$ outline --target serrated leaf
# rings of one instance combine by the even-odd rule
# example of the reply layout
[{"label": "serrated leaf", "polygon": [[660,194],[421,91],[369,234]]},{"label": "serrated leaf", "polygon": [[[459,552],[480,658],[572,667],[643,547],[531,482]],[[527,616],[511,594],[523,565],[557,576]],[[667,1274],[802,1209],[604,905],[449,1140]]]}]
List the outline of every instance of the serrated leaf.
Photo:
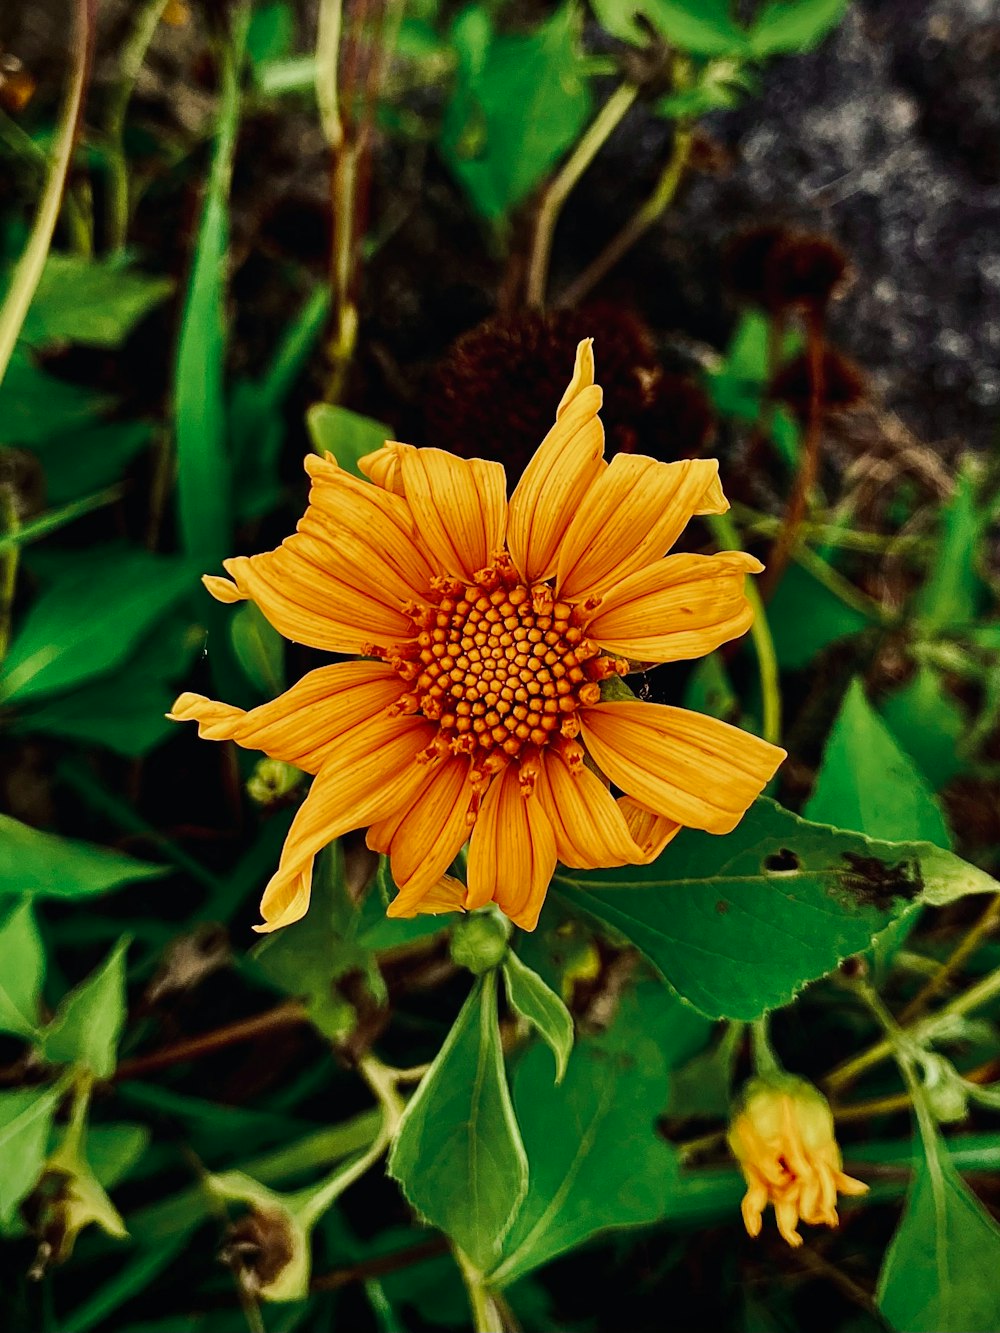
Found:
[{"label": "serrated leaf", "polygon": [[569,905],[583,911],[638,947],[675,991],[709,1017],[751,1020],[790,1001],[805,984],[834,970],[843,958],[868,949],[874,936],[917,901],[932,902],[970,892],[988,891],[996,882],[953,855],[926,843],[890,843],[804,821],[761,797],[733,833],[721,838],[686,830],[652,865],[582,873],[559,869],[552,885]]},{"label": "serrated leaf", "polygon": [[1000,1261],[1000,1229],[961,1179],[943,1143],[934,1160],[918,1163],[901,1222],[887,1252],[875,1296],[885,1318],[902,1333],[984,1333],[1000,1327],[1000,1289],[995,1278]]},{"label": "serrated leaf", "polygon": [[405,1110],[389,1161],[389,1172],[400,1184],[411,1205],[430,1222],[445,1232],[483,1273],[497,1260],[501,1245],[528,1187],[528,1165],[508,1089],[496,1010],[496,977],[491,971],[478,980],[431,1067]]},{"label": "serrated leaf", "polygon": [[574,1027],[572,1017],[563,1001],[534,970],[529,967],[509,949],[502,966],[507,998],[514,1011],[534,1028],[552,1050],[556,1066],[556,1083],[560,1083],[565,1075],[574,1040]]},{"label": "serrated leaf", "polygon": [[922,840],[948,849],[952,843],[940,806],[914,763],[898,744],[867,700],[861,683],[856,677],[850,683],[826,743],[814,790],[802,813],[808,820],[863,832],[871,836],[893,841]]},{"label": "serrated leaf", "polygon": [[37,1035],[39,1001],[45,973],[45,954],[30,900],[26,899],[10,912],[0,929],[0,1031],[27,1038]]},{"label": "serrated leaf", "polygon": [[529,1049],[518,1063],[514,1078],[514,1099],[529,1164],[529,1190],[503,1248],[503,1256],[489,1280],[502,1287],[608,1228],[654,1222],[667,1214],[678,1181],[675,1154],[655,1128],[667,1096],[668,1060],[655,1034],[665,999],[658,985],[650,979],[624,996],[613,1027],[604,1036],[580,1039],[562,1085],[553,1086],[548,1055],[540,1048]]},{"label": "serrated leaf", "polygon": [[339,466],[353,475],[365,479],[358,466],[358,460],[380,449],[386,441],[393,438],[392,429],[385,424],[337,405],[318,403],[309,408],[306,418],[310,437],[317,453],[331,452]]},{"label": "serrated leaf", "polygon": [[167,873],[167,867],[137,860],[123,853],[36,830],[6,815],[0,815],[0,896],[27,894],[42,897],[69,898],[85,897],[104,892],[127,883],[160,877]]},{"label": "serrated leaf", "polygon": [[460,13],[450,34],[459,60],[455,89],[446,109],[441,131],[440,152],[481,216],[497,222],[533,190],[580,134],[590,111],[590,97],[580,69],[579,15],[571,4],[565,4],[529,34],[494,36],[488,10],[475,4]]},{"label": "serrated leaf", "polygon": [[0,1224],[9,1224],[15,1216],[19,1205],[35,1186],[44,1166],[53,1117],[62,1095],[62,1089],[56,1087],[0,1092]]},{"label": "serrated leaf", "polygon": [[850,0],[770,0],[761,9],[748,31],[749,53],[758,58],[781,53],[806,52],[814,48],[841,21]]},{"label": "serrated leaf", "polygon": [[71,1064],[87,1070],[97,1079],[107,1079],[114,1073],[119,1041],[126,1017],[125,974],[124,960],[129,941],[126,937],[117,944],[103,964],[64,998],[51,1022],[42,1033],[40,1045],[44,1059],[53,1064]]},{"label": "serrated leaf", "polygon": [[26,343],[37,345],[61,342],[75,342],[98,347],[116,347],[122,343],[138,320],[171,293],[173,285],[169,279],[142,273],[112,260],[98,260],[77,255],[50,253],[22,329],[22,337]]},{"label": "serrated leaf", "polygon": [[192,586],[192,570],[186,562],[134,549],[109,548],[74,560],[38,598],[17,631],[0,678],[0,700],[8,704],[40,699],[105,674],[125,659],[148,629]]}]

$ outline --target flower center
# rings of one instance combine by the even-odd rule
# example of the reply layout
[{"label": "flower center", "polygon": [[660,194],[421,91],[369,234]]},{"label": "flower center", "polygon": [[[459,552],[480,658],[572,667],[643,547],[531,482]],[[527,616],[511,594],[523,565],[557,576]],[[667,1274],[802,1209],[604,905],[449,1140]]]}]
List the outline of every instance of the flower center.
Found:
[{"label": "flower center", "polygon": [[514,758],[559,738],[571,739],[580,732],[579,707],[600,701],[600,679],[623,670],[626,663],[599,656],[599,648],[586,638],[571,604],[557,601],[548,583],[525,585],[508,557],[503,556],[468,584],[451,578],[435,578],[426,603],[406,606],[418,632],[414,643],[390,660],[411,687],[400,703],[400,711],[417,712],[437,723],[451,753],[495,752]]}]

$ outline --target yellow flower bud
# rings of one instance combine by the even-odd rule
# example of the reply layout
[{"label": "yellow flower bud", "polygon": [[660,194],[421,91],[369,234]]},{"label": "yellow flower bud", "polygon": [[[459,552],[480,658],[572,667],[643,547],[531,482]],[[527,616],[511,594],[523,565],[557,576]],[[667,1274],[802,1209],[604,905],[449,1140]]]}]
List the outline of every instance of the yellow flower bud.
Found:
[{"label": "yellow flower bud", "polygon": [[284,799],[300,785],[304,776],[301,770],[291,765],[275,759],[265,758],[258,762],[246,785],[247,794],[257,804],[265,807],[273,805]]},{"label": "yellow flower bud", "polygon": [[748,1234],[754,1238],[761,1233],[763,1211],[772,1203],[780,1235],[794,1248],[803,1243],[796,1224],[837,1226],[839,1221],[836,1208],[837,1194],[861,1195],[869,1186],[844,1174],[830,1107],[821,1093],[808,1081],[791,1075],[771,1074],[752,1079],[743,1090],[728,1133],[728,1142],[748,1185],[742,1204],[742,1215]]}]

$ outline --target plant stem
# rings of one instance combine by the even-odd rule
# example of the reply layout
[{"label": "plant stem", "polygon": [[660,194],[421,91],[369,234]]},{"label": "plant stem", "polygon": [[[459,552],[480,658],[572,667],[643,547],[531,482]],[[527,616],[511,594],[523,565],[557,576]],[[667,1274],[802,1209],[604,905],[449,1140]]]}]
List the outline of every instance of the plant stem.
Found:
[{"label": "plant stem", "polygon": [[807,512],[810,497],[818,479],[821,458],[823,391],[823,359],[825,347],[822,318],[816,311],[807,316],[807,359],[809,370],[809,403],[805,434],[802,442],[798,468],[781,529],[772,547],[761,583],[761,594],[765,601],[770,600],[779,585],[792,554],[798,546],[800,528]]},{"label": "plant stem", "polygon": [[764,1075],[785,1072],[771,1045],[768,1030],[768,1021],[766,1016],[752,1022],[751,1029],[751,1042],[754,1068],[756,1075]]},{"label": "plant stem", "polygon": [[666,210],[672,202],[688,164],[694,134],[689,126],[677,125],[671,155],[651,195],[622,229],[605,248],[563,292],[557,303],[561,307],[578,305],[590,292],[641,238]]},{"label": "plant stem", "polygon": [[295,1000],[277,1006],[261,1014],[218,1028],[206,1033],[121,1062],[115,1074],[115,1082],[141,1077],[150,1072],[214,1053],[229,1046],[265,1035],[286,1026],[307,1022],[308,1016],[303,1005]]},{"label": "plant stem", "polygon": [[466,1288],[471,1312],[473,1333],[505,1333],[503,1321],[499,1310],[493,1301],[480,1273],[459,1248],[454,1246],[453,1252]]},{"label": "plant stem", "polygon": [[979,919],[966,934],[952,953],[909,1004],[901,1012],[898,1021],[902,1026],[912,1022],[945,987],[952,978],[1000,923],[1000,893],[994,897]]},{"label": "plant stem", "polygon": [[[765,608],[759,592],[753,580],[747,579],[746,594],[754,613],[750,633],[757,658],[762,702],[762,734],[764,739],[774,744],[780,743],[782,708],[780,677],[776,655]],[[724,550],[741,550],[741,539],[729,514],[709,516],[707,522],[720,548]]]},{"label": "plant stem", "polygon": [[47,180],[28,242],[14,270],[6,296],[0,309],[0,383],[4,377],[23,323],[41,277],[57,221],[73,154],[91,55],[95,0],[76,0],[72,51],[74,59]]},{"label": "plant stem", "polygon": [[612,94],[547,187],[537,215],[529,267],[526,296],[529,308],[544,309],[549,264],[555,228],[563,205],[575,186],[602,146],[630,108],[637,95],[637,87],[624,81]]},{"label": "plant stem", "polygon": [[20,526],[16,494],[11,483],[2,483],[0,487],[0,522],[2,545],[0,549],[0,664],[4,662],[10,643],[14,598],[16,589],[20,547],[17,539]]},{"label": "plant stem", "polygon": [[328,145],[333,152],[339,151],[343,143],[344,134],[339,105],[338,80],[338,64],[343,12],[342,0],[321,0],[318,17],[314,75],[314,88],[321,126]]},{"label": "plant stem", "polygon": [[124,146],[124,131],[129,103],[150,46],[168,0],[147,0],[139,6],[132,30],[120,53],[118,62],[119,78],[109,97],[104,126],[108,173],[106,211],[107,245],[111,253],[122,251],[126,243],[130,214],[128,164]]}]

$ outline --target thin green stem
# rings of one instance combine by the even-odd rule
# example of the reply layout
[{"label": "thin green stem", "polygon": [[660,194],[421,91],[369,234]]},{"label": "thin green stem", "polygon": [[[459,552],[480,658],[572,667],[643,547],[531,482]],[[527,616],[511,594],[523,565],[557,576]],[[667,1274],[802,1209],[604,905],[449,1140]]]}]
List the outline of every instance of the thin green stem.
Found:
[{"label": "thin green stem", "polygon": [[796,546],[793,559],[804,569],[831,592],[837,599],[866,617],[884,625],[893,623],[893,617],[875,601],[861,592],[830,565],[807,546],[801,543]]},{"label": "thin green stem", "polygon": [[[14,153],[27,161],[38,179],[44,181],[49,165],[49,161],[44,151],[21,126],[4,112],[0,110],[0,143],[4,143]],[[67,230],[69,242],[74,251],[85,257],[89,257],[92,251],[92,239],[88,224],[68,183],[62,200],[62,218]]]},{"label": "thin green stem", "polygon": [[[17,524],[15,512],[13,525],[9,513],[3,513],[5,530],[0,536],[0,555],[6,555],[12,550],[39,539],[64,526],[79,517],[96,509],[115,502],[122,494],[122,486],[114,486],[72,502],[42,515],[24,524]],[[5,494],[10,492],[10,487],[4,487]],[[0,508],[7,509],[0,500]]]},{"label": "thin green stem", "polygon": [[321,126],[328,145],[333,152],[339,151],[344,141],[344,131],[339,109],[338,68],[343,6],[342,0],[321,0],[318,18],[314,73],[314,88]]},{"label": "thin green stem", "polygon": [[473,1333],[505,1333],[502,1317],[485,1284],[482,1275],[458,1247],[454,1247],[453,1252],[465,1285],[471,1311]]},{"label": "thin green stem", "polygon": [[106,220],[108,249],[112,252],[121,251],[126,244],[130,215],[128,164],[124,146],[124,133],[129,103],[143,66],[147,52],[169,0],[146,0],[139,5],[132,30],[119,55],[118,64],[119,78],[108,99],[104,127],[107,179]]},{"label": "thin green stem", "polygon": [[[759,593],[752,580],[747,580],[746,594],[754,615],[750,633],[757,659],[762,702],[762,737],[774,745],[780,743],[782,724],[782,703],[779,667],[765,607]],[[720,548],[724,550],[740,550],[742,543],[732,518],[728,514],[709,516],[707,521]]]},{"label": "thin green stem", "polygon": [[952,978],[985,940],[993,933],[1000,921],[1000,893],[994,897],[979,918],[965,934],[959,944],[909,1004],[902,1010],[898,1021],[903,1026],[916,1020],[931,1000],[941,993]]},{"label": "thin green stem", "polygon": [[561,307],[571,307],[579,304],[606,275],[642,237],[672,203],[689,161],[694,134],[689,126],[678,125],[675,130],[672,151],[652,193],[639,209],[605,248],[563,292],[557,303]]},{"label": "thin green stem", "polygon": [[16,588],[19,559],[19,549],[18,535],[20,527],[17,500],[13,486],[4,482],[0,487],[0,525],[3,535],[0,539],[0,665],[4,661],[10,644],[14,597]]},{"label": "thin green stem", "polygon": [[74,148],[89,63],[92,25],[92,0],[76,0],[76,17],[72,49],[74,61],[55,140],[51,166],[29,239],[15,268],[7,294],[0,309],[0,383],[3,380],[29,307],[41,278],[59,214]]},{"label": "thin green stem", "polygon": [[754,1068],[757,1075],[782,1074],[784,1070],[770,1042],[767,1015],[752,1022],[751,1029],[751,1038]]},{"label": "thin green stem", "polygon": [[598,152],[634,102],[638,89],[632,84],[624,81],[612,94],[546,189],[537,215],[528,275],[526,298],[530,307],[540,309],[544,307],[550,257],[556,224],[565,201]]}]

